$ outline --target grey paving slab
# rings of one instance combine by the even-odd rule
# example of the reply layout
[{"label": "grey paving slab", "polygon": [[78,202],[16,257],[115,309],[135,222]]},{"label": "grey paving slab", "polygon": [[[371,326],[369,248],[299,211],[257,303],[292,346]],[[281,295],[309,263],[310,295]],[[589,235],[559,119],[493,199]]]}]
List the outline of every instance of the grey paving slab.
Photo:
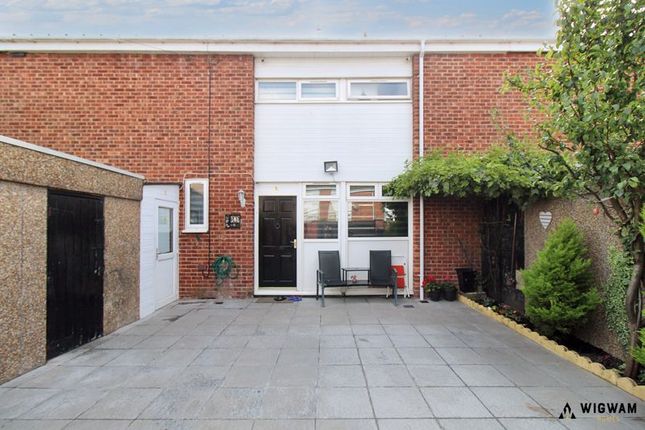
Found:
[{"label": "grey paving slab", "polygon": [[474,350],[470,348],[437,347],[435,349],[440,356],[445,360],[445,362],[451,365],[468,364],[490,364],[490,360],[486,359],[480,355]]},{"label": "grey paving slab", "polygon": [[440,419],[439,422],[441,426],[444,430],[461,430],[466,429],[489,430],[504,430],[504,428],[495,418],[479,418],[477,419]]},{"label": "grey paving slab", "polygon": [[468,386],[514,386],[513,383],[492,366],[488,365],[453,365],[452,369],[464,382]]},{"label": "grey paving slab", "polygon": [[199,416],[202,418],[225,418],[229,419],[234,418],[254,419],[259,417],[263,394],[263,390],[256,388],[221,388],[214,392],[212,396],[206,401]]},{"label": "grey paving slab", "polygon": [[378,430],[376,420],[372,419],[318,419],[316,422],[316,430]]},{"label": "grey paving slab", "polygon": [[261,420],[255,420],[253,426],[253,430],[315,430],[315,420],[311,419],[283,419],[273,420],[263,419]]},{"label": "grey paving slab", "polygon": [[421,391],[431,410],[436,417],[449,418],[467,418],[488,417],[492,416],[490,412],[476,396],[467,387],[433,387],[429,388],[422,388]]},{"label": "grey paving slab", "polygon": [[363,388],[334,387],[332,388],[318,388],[316,412],[318,418],[374,418],[374,416],[367,389]]},{"label": "grey paving slab", "polygon": [[415,384],[406,366],[400,365],[365,365],[363,367],[368,386],[373,387],[397,387],[414,386]]},{"label": "grey paving slab", "polygon": [[31,389],[14,388],[14,389],[3,390],[0,394],[0,418],[16,418],[59,392],[59,390],[51,389],[41,389],[37,388]]},{"label": "grey paving slab", "polygon": [[318,377],[318,365],[308,365],[296,364],[294,365],[277,365],[272,371],[269,385],[277,387],[302,386],[308,386],[313,387],[317,385]]},{"label": "grey paving slab", "polygon": [[[139,416],[142,419],[184,419],[197,417],[215,389],[210,387],[174,387],[172,388],[166,388],[143,410]],[[222,416],[221,418],[227,418]]]},{"label": "grey paving slab", "polygon": [[566,427],[560,423],[558,419],[554,418],[500,418],[499,421],[506,429],[513,430],[562,430]]},{"label": "grey paving slab", "polygon": [[393,347],[392,340],[391,342],[390,337],[384,334],[363,334],[359,335],[355,335],[355,340],[357,348],[389,348]]},{"label": "grey paving slab", "polygon": [[138,388],[123,388],[112,390],[99,400],[79,417],[81,419],[99,419],[103,420],[110,419],[136,419],[146,406],[153,400],[161,393],[161,389],[155,388],[144,389]]},{"label": "grey paving slab", "polygon": [[510,387],[472,387],[471,390],[476,394],[479,399],[491,412],[496,417],[550,417],[549,412],[542,407],[518,388]]},{"label": "grey paving slab", "polygon": [[64,430],[123,430],[128,428],[132,420],[118,419],[103,419],[99,420],[85,419],[79,419],[73,421],[66,426]]},{"label": "grey paving slab", "polygon": [[3,430],[45,430],[60,430],[70,424],[71,420],[12,420],[4,422],[4,423],[0,421],[0,428]]},{"label": "grey paving slab", "polygon": [[438,387],[461,386],[465,385],[464,383],[450,367],[446,365],[407,365],[408,369],[416,384],[421,387],[426,386],[430,387],[433,386]]},{"label": "grey paving slab", "polygon": [[395,388],[383,388],[378,387],[374,388],[368,388],[374,409],[375,414],[377,418],[423,418],[432,417],[433,415],[418,388],[397,387]]},{"label": "grey paving slab", "polygon": [[351,327],[353,334],[357,336],[362,335],[384,335],[385,331],[380,324],[352,324]]},{"label": "grey paving slab", "polygon": [[243,350],[237,349],[225,348],[227,349],[206,349],[200,352],[200,354],[191,362],[190,366],[231,366],[237,359]]},{"label": "grey paving slab", "polygon": [[359,364],[360,362],[357,348],[321,348],[319,362],[320,365],[344,365]]},{"label": "grey paving slab", "polygon": [[39,388],[62,389],[72,387],[82,380],[96,368],[85,366],[57,366],[45,365],[42,372],[38,372],[35,377],[25,379],[19,386],[23,388]]},{"label": "grey paving slab", "polygon": [[397,349],[404,363],[408,365],[431,364],[446,364],[445,360],[433,349],[428,347],[399,347]]},{"label": "grey paving slab", "polygon": [[257,303],[250,300],[228,300],[218,306],[210,299],[170,305],[141,321],[51,360],[48,364],[0,386],[0,428],[42,428],[215,429],[360,429],[398,429],[503,428],[511,429],[556,428],[642,428],[645,405],[638,403],[639,416],[618,416],[619,422],[601,423],[593,417],[583,416],[571,422],[554,419],[567,400],[578,411],[580,401],[639,402],[610,384],[568,363],[526,339],[458,303],[423,304],[410,300],[413,308],[396,307],[382,299],[350,297],[331,300],[324,310],[313,299],[291,304]]},{"label": "grey paving slab", "polygon": [[361,365],[333,365],[331,366],[323,366],[319,367],[318,385],[321,387],[362,387],[367,386]]},{"label": "grey paving slab", "polygon": [[402,364],[402,361],[397,350],[394,348],[364,348],[359,350],[361,362],[363,365],[372,364],[379,364],[383,365],[388,364]]},{"label": "grey paving slab", "polygon": [[534,386],[557,387],[562,386],[562,383],[533,364],[527,362],[526,364],[496,364],[493,366],[517,386]]},{"label": "grey paving slab", "polygon": [[271,377],[273,366],[253,366],[237,365],[229,369],[221,386],[228,387],[242,388],[263,387],[267,385]]},{"label": "grey paving slab", "polygon": [[62,364],[64,366],[86,366],[95,367],[104,365],[118,357],[125,351],[116,349],[96,349],[94,350],[90,350],[67,361]]},{"label": "grey paving slab", "polygon": [[379,430],[442,430],[436,419],[379,419],[378,422]]},{"label": "grey paving slab", "polygon": [[75,419],[107,394],[106,391],[94,389],[85,389],[83,390],[68,390],[57,393],[35,407],[20,415],[20,418],[27,419]]},{"label": "grey paving slab", "polygon": [[320,348],[352,348],[356,347],[356,343],[353,335],[349,334],[350,335],[324,335],[320,336]]},{"label": "grey paving slab", "polygon": [[269,387],[264,392],[261,408],[259,414],[259,418],[271,418],[275,419],[282,418],[315,418],[316,412],[316,400],[315,389],[312,387]]}]

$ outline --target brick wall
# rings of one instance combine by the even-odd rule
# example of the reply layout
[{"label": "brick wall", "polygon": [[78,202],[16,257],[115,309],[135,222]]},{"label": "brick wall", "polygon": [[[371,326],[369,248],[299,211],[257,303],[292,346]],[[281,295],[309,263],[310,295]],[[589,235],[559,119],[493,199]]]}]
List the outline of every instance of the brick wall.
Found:
[{"label": "brick wall", "polygon": [[[248,55],[55,54],[30,54],[23,58],[0,55],[0,133],[142,174],[152,183],[182,183],[183,178],[207,177],[209,128],[209,66],[211,70],[211,137],[210,234],[180,234],[180,297],[193,297],[213,293],[213,279],[204,278],[200,267],[208,263],[209,240],[212,259],[219,254],[231,254],[240,266],[240,274],[227,293],[236,296],[247,296],[253,293],[253,131],[254,117],[253,94],[253,57]],[[242,213],[242,229],[224,230],[224,213],[237,212]],[[241,210],[237,197],[240,188],[246,192],[247,206]],[[183,206],[180,210],[180,228],[183,228]]]},{"label": "brick wall", "polygon": [[[533,53],[500,53],[496,54],[426,54],[424,64],[424,151],[450,151],[455,150],[476,151],[483,150],[493,144],[502,142],[507,131],[511,130],[520,136],[527,135],[530,131],[531,123],[526,106],[517,93],[500,94],[505,73],[520,73],[534,67],[539,57]],[[424,273],[456,280],[454,268],[467,266],[468,260],[458,242],[463,242],[468,253],[472,254],[476,270],[480,268],[480,245],[478,229],[482,206],[473,200],[432,198],[424,202],[425,225],[424,230],[425,262]],[[418,100],[415,94],[414,104],[415,116],[418,115]],[[415,76],[417,72],[418,57],[415,61]],[[416,145],[415,156],[419,152]]]}]

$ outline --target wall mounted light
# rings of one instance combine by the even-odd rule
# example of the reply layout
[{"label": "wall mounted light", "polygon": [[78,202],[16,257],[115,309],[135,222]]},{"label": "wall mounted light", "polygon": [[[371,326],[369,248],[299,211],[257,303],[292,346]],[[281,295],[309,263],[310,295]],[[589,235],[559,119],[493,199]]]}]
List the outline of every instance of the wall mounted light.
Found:
[{"label": "wall mounted light", "polygon": [[243,190],[239,190],[237,194],[241,209],[242,208],[244,208],[246,204],[245,193]]},{"label": "wall mounted light", "polygon": [[324,172],[333,174],[338,172],[338,162],[336,161],[325,161],[324,164]]}]

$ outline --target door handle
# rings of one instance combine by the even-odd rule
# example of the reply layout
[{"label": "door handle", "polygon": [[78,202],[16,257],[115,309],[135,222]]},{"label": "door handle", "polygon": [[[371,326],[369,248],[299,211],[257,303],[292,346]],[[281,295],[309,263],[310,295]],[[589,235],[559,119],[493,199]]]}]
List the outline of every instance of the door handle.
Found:
[{"label": "door handle", "polygon": [[294,249],[297,249],[297,239],[295,239],[291,241],[291,243]]}]

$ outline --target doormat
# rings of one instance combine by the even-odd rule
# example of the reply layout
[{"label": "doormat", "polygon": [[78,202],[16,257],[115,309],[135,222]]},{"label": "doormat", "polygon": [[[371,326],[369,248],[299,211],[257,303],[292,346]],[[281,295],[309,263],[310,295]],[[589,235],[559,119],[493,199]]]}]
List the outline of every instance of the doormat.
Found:
[{"label": "doormat", "polygon": [[291,303],[291,302],[287,300],[279,301],[275,301],[273,297],[260,297],[255,299],[254,303]]}]

